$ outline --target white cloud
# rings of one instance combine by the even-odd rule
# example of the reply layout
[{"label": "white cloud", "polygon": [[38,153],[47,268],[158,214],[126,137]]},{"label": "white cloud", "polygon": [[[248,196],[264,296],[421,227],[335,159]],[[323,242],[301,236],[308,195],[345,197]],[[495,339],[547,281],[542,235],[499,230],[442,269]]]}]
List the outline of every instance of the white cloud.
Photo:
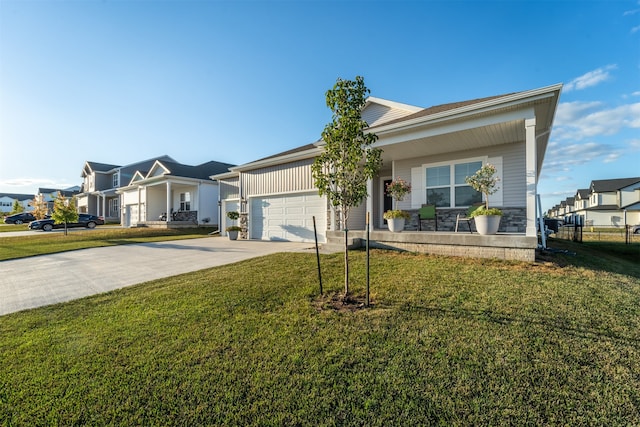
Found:
[{"label": "white cloud", "polygon": [[617,69],[617,65],[613,64],[596,69],[574,79],[565,85],[563,89],[565,92],[569,92],[573,90],[582,90],[596,85],[607,80],[611,77],[610,72],[612,70]]},{"label": "white cloud", "polygon": [[608,144],[592,142],[567,144],[553,141],[549,144],[545,158],[543,171],[547,177],[554,177],[553,180],[562,180],[562,175],[570,172],[579,166],[595,161],[600,161],[604,163],[610,163],[615,161],[621,157],[625,152],[622,148]]},{"label": "white cloud", "polygon": [[630,31],[631,33],[632,34],[637,32],[640,31],[640,26],[635,26],[637,27],[632,27]]},{"label": "white cloud", "polygon": [[618,133],[624,128],[640,128],[640,103],[625,104],[614,108],[597,110],[603,105],[598,102],[578,102],[562,103],[558,106],[553,135],[559,140],[566,140],[579,141],[601,135],[612,135]]},{"label": "white cloud", "polygon": [[0,178],[0,188],[10,189],[4,192],[22,194],[35,194],[38,188],[43,188],[66,189],[78,184],[71,184],[67,182],[56,181],[48,179],[36,178],[23,177],[19,178],[15,178],[2,180]]},{"label": "white cloud", "polygon": [[632,96],[640,96],[640,91],[636,91],[632,93]]}]

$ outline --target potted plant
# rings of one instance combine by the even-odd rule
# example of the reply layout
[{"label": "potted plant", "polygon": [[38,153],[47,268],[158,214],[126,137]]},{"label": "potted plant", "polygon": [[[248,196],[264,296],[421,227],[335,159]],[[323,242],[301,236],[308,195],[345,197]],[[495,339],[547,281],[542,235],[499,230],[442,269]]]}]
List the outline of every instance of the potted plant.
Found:
[{"label": "potted plant", "polygon": [[[238,232],[239,232],[243,229],[237,225],[234,225],[226,227],[225,231],[226,231],[230,240],[237,240],[238,236]],[[235,221],[238,219],[240,215],[237,211],[230,211],[226,214],[229,219]]]},{"label": "potted plant", "polygon": [[503,213],[500,209],[494,208],[489,208],[489,196],[495,193],[498,189],[497,184],[499,179],[496,175],[497,171],[495,166],[487,163],[480,168],[474,175],[465,178],[466,183],[470,185],[475,190],[482,193],[485,198],[485,206],[477,209],[471,213],[470,217],[474,219],[479,234],[496,234],[500,224],[500,220]]},{"label": "potted plant", "polygon": [[[405,221],[410,218],[410,213],[397,209],[386,211],[383,215],[384,219],[386,219],[390,231],[395,232],[400,232],[404,229]],[[387,184],[386,189],[386,193],[392,197],[396,202],[396,203],[403,200],[405,196],[411,192],[411,185],[404,180],[398,177],[396,180],[394,180]]]},{"label": "potted plant", "polygon": [[237,240],[238,236],[238,233],[243,229],[240,227],[235,225],[233,226],[226,227],[226,231],[230,240]]}]

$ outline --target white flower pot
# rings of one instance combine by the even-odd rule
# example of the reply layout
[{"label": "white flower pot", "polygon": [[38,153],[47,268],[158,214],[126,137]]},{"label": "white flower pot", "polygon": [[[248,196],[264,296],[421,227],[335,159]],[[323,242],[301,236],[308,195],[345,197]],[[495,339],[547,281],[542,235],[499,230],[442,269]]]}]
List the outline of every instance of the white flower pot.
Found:
[{"label": "white flower pot", "polygon": [[479,215],[474,218],[476,228],[479,234],[484,235],[491,235],[496,234],[499,228],[501,217],[500,215]]},{"label": "white flower pot", "polygon": [[399,217],[401,218],[397,218],[387,219],[387,221],[388,227],[391,232],[399,232],[403,231],[405,224],[405,218],[403,217]]}]

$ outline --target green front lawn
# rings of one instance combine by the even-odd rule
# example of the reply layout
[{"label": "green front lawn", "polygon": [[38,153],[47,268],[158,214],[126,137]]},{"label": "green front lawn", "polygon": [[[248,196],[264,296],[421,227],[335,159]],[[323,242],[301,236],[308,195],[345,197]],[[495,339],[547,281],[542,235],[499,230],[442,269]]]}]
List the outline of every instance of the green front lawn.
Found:
[{"label": "green front lawn", "polygon": [[63,232],[40,232],[30,235],[15,237],[3,237],[0,233],[0,261],[38,255],[55,253],[72,250],[88,248],[157,241],[163,241],[204,237],[215,228],[208,227],[177,229],[125,228],[103,228],[99,226],[95,229],[69,232],[66,237]]},{"label": "green front lawn", "polygon": [[[59,305],[0,317],[0,425],[399,425],[640,425],[640,272],[635,262],[608,250],[606,262],[589,267],[598,247],[559,242],[563,249],[579,252],[576,256],[555,254],[536,264],[452,258],[373,250],[371,259],[372,309],[336,310],[329,298],[342,287],[342,254],[321,256],[327,297],[318,301],[315,254],[279,254],[157,281]],[[353,288],[358,295],[364,293],[364,252],[351,253]]]}]

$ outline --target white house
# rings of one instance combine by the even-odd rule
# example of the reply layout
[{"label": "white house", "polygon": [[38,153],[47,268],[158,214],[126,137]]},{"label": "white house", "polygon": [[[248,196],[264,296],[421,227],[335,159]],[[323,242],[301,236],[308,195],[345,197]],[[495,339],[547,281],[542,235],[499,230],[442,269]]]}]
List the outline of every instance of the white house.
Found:
[{"label": "white house", "polygon": [[121,222],[122,226],[136,226],[161,220],[167,223],[212,224],[219,224],[218,189],[218,183],[211,180],[209,176],[225,171],[234,165],[212,161],[195,166],[186,165],[163,159],[155,161],[148,170],[137,170],[126,184],[116,190],[116,194],[121,198],[122,213]]},{"label": "white house", "polygon": [[[375,146],[383,149],[383,165],[378,177],[369,182],[369,198],[351,214],[348,230],[365,230],[366,211],[371,213],[370,230],[386,230],[382,213],[391,207],[389,198],[385,194],[385,182],[397,177],[410,181],[413,189],[409,198],[398,204],[397,208],[415,212],[425,203],[437,205],[438,231],[453,231],[456,214],[465,212],[469,204],[471,190],[464,181],[464,177],[472,174],[484,164],[491,163],[497,167],[501,181],[500,190],[489,199],[492,206],[502,208],[505,213],[501,226],[502,236],[480,240],[480,236],[458,235],[452,240],[438,243],[437,238],[424,233],[398,233],[405,236],[376,235],[377,239],[414,240],[396,243],[417,246],[426,251],[455,254],[469,251],[470,244],[479,256],[492,256],[532,260],[537,246],[536,217],[536,196],[538,179],[547,146],[562,85],[557,85],[521,92],[423,108],[370,97],[361,115],[369,125],[369,130],[379,136]],[[220,185],[220,197],[223,213],[236,209],[246,214],[248,238],[272,240],[313,241],[313,219],[315,215],[320,241],[325,241],[343,226],[336,222],[337,215],[313,185],[311,165],[322,149],[322,141],[231,168],[226,172],[212,176]],[[417,221],[407,224],[406,231],[415,230]]]},{"label": "white house", "polygon": [[34,195],[25,194],[9,193],[0,193],[0,213],[8,213],[12,211],[15,200],[23,207],[24,211],[30,211],[33,209],[30,204],[34,197]]}]

